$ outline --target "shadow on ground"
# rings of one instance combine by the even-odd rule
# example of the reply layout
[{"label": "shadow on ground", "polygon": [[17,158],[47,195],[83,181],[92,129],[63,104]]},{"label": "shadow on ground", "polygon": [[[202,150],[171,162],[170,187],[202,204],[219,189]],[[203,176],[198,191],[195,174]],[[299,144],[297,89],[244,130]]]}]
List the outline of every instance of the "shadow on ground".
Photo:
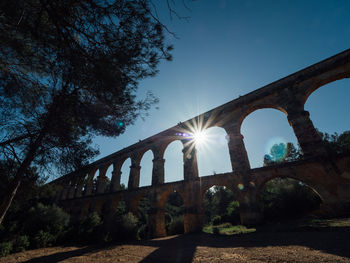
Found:
[{"label": "shadow on ground", "polygon": [[[311,249],[322,251],[326,253],[336,255],[350,259],[350,244],[349,240],[350,232],[350,227],[339,227],[335,228],[309,229],[299,229],[277,232],[258,231],[254,233],[230,236],[214,235],[199,233],[183,235],[137,242],[127,243],[129,245],[156,247],[158,248],[138,262],[144,263],[149,262],[179,262],[183,263],[192,262],[197,247],[211,247],[215,248],[242,247],[247,248],[258,247],[262,248],[267,247],[295,245],[307,247]],[[56,253],[51,255],[38,257],[25,262],[35,263],[48,262],[55,263],[73,257],[75,257],[90,253],[94,253],[106,249],[112,249],[126,243],[103,246],[91,246],[85,247],[72,251]]]}]

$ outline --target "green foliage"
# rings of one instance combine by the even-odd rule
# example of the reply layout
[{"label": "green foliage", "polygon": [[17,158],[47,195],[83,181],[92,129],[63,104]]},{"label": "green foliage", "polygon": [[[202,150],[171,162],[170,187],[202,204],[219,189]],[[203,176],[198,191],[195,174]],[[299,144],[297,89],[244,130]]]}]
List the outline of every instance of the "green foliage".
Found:
[{"label": "green foliage", "polygon": [[103,223],[101,217],[95,212],[93,212],[88,215],[85,219],[81,220],[78,224],[74,226],[73,231],[74,232],[70,234],[72,239],[76,240],[83,243],[90,243],[103,242],[106,238],[107,233],[105,233],[102,229],[102,225]]},{"label": "green foliage", "polygon": [[21,236],[18,236],[16,240],[15,239],[14,247],[14,251],[17,252],[21,252],[26,250],[30,245],[29,236],[25,235]]},{"label": "green foliage", "polygon": [[168,227],[168,232],[166,232],[170,235],[183,234],[184,232],[184,218],[183,216],[180,216],[173,218]]},{"label": "green foliage", "polygon": [[0,257],[6,256],[7,255],[11,253],[13,247],[12,242],[1,242],[0,245]]},{"label": "green foliage", "polygon": [[55,242],[56,238],[56,237],[49,232],[43,231],[44,230],[39,230],[35,235],[32,240],[32,243],[35,248],[40,248],[50,246]]},{"label": "green foliage", "polygon": [[137,238],[138,224],[138,219],[130,212],[128,212],[117,219],[117,223],[116,227],[118,228],[117,235],[117,240],[132,240]]},{"label": "green foliage", "polygon": [[260,206],[266,219],[274,221],[289,218],[297,217],[316,209],[319,207],[321,201],[318,195],[310,188],[301,182],[287,178],[275,178],[265,184],[259,195],[260,199]]},{"label": "green foliage", "polygon": [[166,230],[168,235],[179,234],[184,232],[183,219],[184,205],[182,197],[176,192],[172,192],[168,197],[167,201],[165,205],[165,212]]},{"label": "green foliage", "polygon": [[[50,206],[51,205],[44,205],[39,202],[36,206],[31,208],[26,216],[27,217],[24,224],[24,232],[32,236],[40,231],[44,233],[48,233],[53,236],[54,241],[61,236],[68,225],[69,221],[69,215],[60,208],[54,205]],[[41,234],[42,237],[46,234]],[[47,240],[46,236],[44,239]]]},{"label": "green foliage", "polygon": [[322,140],[329,153],[334,154],[341,154],[350,153],[350,131],[345,131],[341,134],[335,133],[331,135],[327,133],[318,132],[322,136]]},{"label": "green foliage", "polygon": [[206,226],[203,228],[203,232],[210,234],[230,235],[240,234],[244,234],[254,232],[257,230],[254,228],[247,228],[246,226],[238,225],[233,225],[230,223],[222,223],[224,224],[216,225],[217,226],[210,225]]},{"label": "green foliage", "polygon": [[224,222],[239,223],[239,205],[238,201],[235,201],[235,197],[232,191],[225,187],[221,186],[214,186],[207,191],[204,195],[203,202],[204,211],[205,215],[204,222],[207,224],[212,223],[214,218],[217,216],[221,216],[221,221],[218,223]]},{"label": "green foliage", "polygon": [[214,225],[218,225],[222,223],[222,219],[220,215],[217,215],[213,217],[211,221],[211,224]]}]

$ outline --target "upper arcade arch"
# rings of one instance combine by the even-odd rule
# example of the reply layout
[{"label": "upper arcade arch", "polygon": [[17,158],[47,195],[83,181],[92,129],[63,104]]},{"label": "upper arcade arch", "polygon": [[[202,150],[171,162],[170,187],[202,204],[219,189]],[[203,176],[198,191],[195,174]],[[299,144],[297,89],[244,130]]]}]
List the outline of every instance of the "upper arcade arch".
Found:
[{"label": "upper arcade arch", "polygon": [[144,153],[140,162],[140,168],[141,166],[140,173],[140,182],[139,186],[148,186],[152,184],[152,175],[153,165],[154,155],[152,150],[150,149]]},{"label": "upper arcade arch", "polygon": [[197,152],[197,156],[198,170],[199,176],[203,176],[228,172],[231,172],[232,170],[228,145],[228,136],[225,129],[216,126],[205,129],[203,132],[203,139],[198,142],[194,141]]},{"label": "upper arcade arch", "polygon": [[[266,109],[274,109],[279,111],[283,113],[287,116],[288,116],[288,114],[284,107],[277,104],[261,103],[259,103],[255,105],[251,105],[241,110],[242,112],[238,120],[237,127],[239,132],[242,133],[242,125],[247,117],[256,111]],[[274,98],[274,100],[278,100],[278,98]]]},{"label": "upper arcade arch", "polygon": [[340,134],[341,133],[347,130],[350,130],[350,121],[347,117],[348,112],[350,112],[349,98],[350,94],[350,79],[341,79],[327,84],[314,91],[308,98],[305,104],[305,109],[310,113],[310,117],[313,121],[314,125],[319,131],[324,132],[332,133],[336,132]]},{"label": "upper arcade arch", "polygon": [[292,127],[290,127],[287,117],[282,111],[265,107],[264,109],[255,110],[247,117],[242,125],[242,134],[244,137],[244,144],[247,151],[249,161],[252,168],[260,167],[263,166],[263,162],[265,154],[269,154],[271,147],[275,144],[283,143],[286,144],[289,142],[293,143],[296,148],[298,147],[298,141],[293,131]]},{"label": "upper arcade arch", "polygon": [[165,151],[164,154],[164,181],[166,182],[170,182],[179,181],[184,179],[183,157],[183,145],[180,140],[174,140],[167,146]]},{"label": "upper arcade arch", "polygon": [[302,94],[301,98],[300,99],[302,104],[304,106],[311,94],[320,88],[327,85],[327,86],[332,83],[335,82],[349,78],[350,78],[350,65],[349,65],[341,72],[335,71],[321,79],[313,83],[305,89],[301,89],[300,93]]}]

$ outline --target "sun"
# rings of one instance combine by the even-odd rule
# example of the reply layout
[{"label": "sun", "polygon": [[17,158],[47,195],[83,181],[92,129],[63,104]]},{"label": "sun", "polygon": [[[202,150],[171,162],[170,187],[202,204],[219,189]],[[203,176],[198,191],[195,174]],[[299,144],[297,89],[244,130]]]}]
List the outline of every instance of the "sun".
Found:
[{"label": "sun", "polygon": [[205,133],[205,131],[201,131],[199,130],[197,131],[196,131],[192,134],[194,141],[196,145],[201,146],[201,145],[203,146],[207,141],[207,137]]}]

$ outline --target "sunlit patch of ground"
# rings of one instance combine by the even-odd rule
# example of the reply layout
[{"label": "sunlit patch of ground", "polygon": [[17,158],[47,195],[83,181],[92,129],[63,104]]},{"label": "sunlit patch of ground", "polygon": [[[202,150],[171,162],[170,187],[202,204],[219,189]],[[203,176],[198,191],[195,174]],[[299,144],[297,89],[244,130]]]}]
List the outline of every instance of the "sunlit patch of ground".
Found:
[{"label": "sunlit patch of ground", "polygon": [[279,231],[268,231],[271,228],[259,229],[255,232],[236,235],[227,235],[226,230],[230,229],[238,233],[242,227],[223,226],[223,235],[217,235],[202,233],[175,236],[150,240],[119,244],[112,244],[101,246],[89,246],[79,247],[71,246],[40,249],[18,253],[0,259],[0,263],[29,262],[33,263],[46,262],[52,263],[59,262],[74,263],[89,262],[142,262],[202,262],[206,263],[223,262],[306,262],[322,263],[327,262],[350,262],[350,219],[337,219],[319,220],[311,219],[284,229],[279,227]]},{"label": "sunlit patch of ground", "polygon": [[246,226],[240,225],[234,225],[234,226],[230,223],[222,223],[224,224],[216,225],[217,226],[209,225],[204,227],[203,230],[204,233],[213,234],[231,235],[238,234],[243,234],[255,232],[257,230],[254,228],[247,228]]}]

